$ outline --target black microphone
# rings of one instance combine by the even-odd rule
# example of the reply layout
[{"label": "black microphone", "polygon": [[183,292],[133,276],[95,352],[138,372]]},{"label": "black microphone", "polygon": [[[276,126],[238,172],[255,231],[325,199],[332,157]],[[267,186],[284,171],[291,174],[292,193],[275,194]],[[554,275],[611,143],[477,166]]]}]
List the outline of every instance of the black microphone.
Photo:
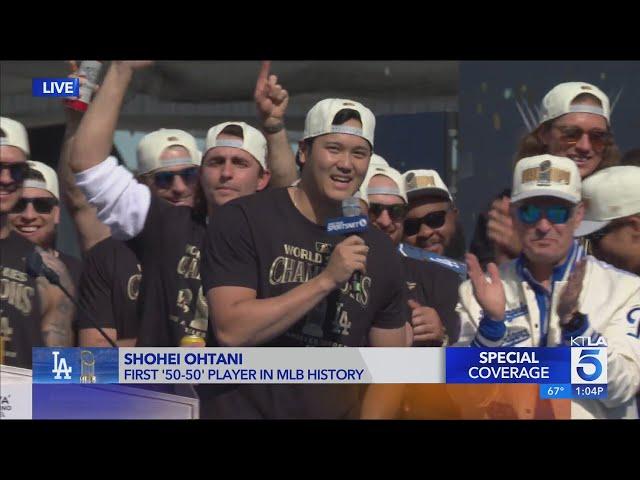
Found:
[{"label": "black microphone", "polygon": [[26,266],[28,275],[35,279],[40,276],[44,276],[50,283],[59,287],[63,292],[72,302],[85,316],[90,322],[113,348],[117,348],[117,346],[96,323],[93,319],[87,312],[62,285],[58,274],[44,263],[41,255],[38,251],[34,250],[26,257]]},{"label": "black microphone", "polygon": [[[342,213],[343,217],[358,217],[361,215],[360,200],[356,197],[348,197],[342,201]],[[355,271],[350,280],[351,290],[356,293],[362,293],[362,273],[359,271]],[[358,230],[358,234],[366,231],[366,224]]]}]

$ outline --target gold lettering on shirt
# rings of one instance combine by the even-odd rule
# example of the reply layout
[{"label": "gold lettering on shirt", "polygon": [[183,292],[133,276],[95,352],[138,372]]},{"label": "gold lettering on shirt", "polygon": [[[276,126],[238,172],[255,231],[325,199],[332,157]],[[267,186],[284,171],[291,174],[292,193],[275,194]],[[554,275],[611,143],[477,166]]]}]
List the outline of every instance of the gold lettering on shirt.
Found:
[{"label": "gold lettering on shirt", "polygon": [[191,290],[187,288],[179,290],[176,304],[179,309],[184,313],[190,313],[190,305],[193,298],[193,294]]},{"label": "gold lettering on shirt", "polygon": [[179,261],[177,267],[177,273],[181,276],[187,279],[195,279],[200,280],[200,271],[199,267],[201,254],[199,249],[195,246],[191,245],[187,245],[185,249],[185,254]]},{"label": "gold lettering on shirt", "polygon": [[139,289],[141,281],[142,276],[142,272],[141,265],[137,264],[138,273],[131,276],[130,277],[127,284],[127,294],[129,299],[133,301],[137,300],[139,293]]},{"label": "gold lettering on shirt", "polygon": [[321,265],[316,264],[280,256],[273,261],[269,271],[269,283],[272,285],[278,285],[292,283],[304,283],[318,275],[321,270]]},{"label": "gold lettering on shirt", "polygon": [[303,248],[289,245],[285,244],[284,247],[285,254],[287,257],[291,257],[311,262],[317,264],[323,264],[323,255],[318,252],[312,252]]},{"label": "gold lettering on shirt", "polygon": [[32,299],[35,294],[35,289],[32,287],[3,277],[0,281],[0,300],[5,301],[25,315],[30,315],[32,308]]},{"label": "gold lettering on shirt", "polygon": [[28,281],[28,276],[26,273],[13,269],[9,267],[4,267],[2,270],[2,277],[8,278],[15,281],[24,283]]},{"label": "gold lettering on shirt", "polygon": [[354,293],[351,287],[351,282],[346,282],[344,286],[341,288],[341,292],[345,295],[349,296],[361,305],[365,307],[368,303],[369,298],[369,294],[371,287],[372,281],[371,277],[367,276],[362,276],[361,285],[362,287],[361,292]]}]

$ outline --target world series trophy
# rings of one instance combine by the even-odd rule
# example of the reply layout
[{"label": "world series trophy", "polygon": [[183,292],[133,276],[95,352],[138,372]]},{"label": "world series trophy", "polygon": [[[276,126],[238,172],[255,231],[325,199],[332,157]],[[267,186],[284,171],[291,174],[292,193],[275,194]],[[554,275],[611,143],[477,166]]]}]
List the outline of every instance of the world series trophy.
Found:
[{"label": "world series trophy", "polygon": [[[199,330],[206,333],[208,321],[208,305],[202,291],[202,287],[200,287],[196,303],[196,311],[193,319],[188,326],[192,329]],[[190,333],[182,337],[180,341],[180,347],[199,348],[207,347],[205,338],[194,333]]]},{"label": "world series trophy", "polygon": [[92,352],[87,350],[83,350],[80,355],[81,359],[81,372],[80,383],[96,383],[95,368],[95,360],[94,356]]}]

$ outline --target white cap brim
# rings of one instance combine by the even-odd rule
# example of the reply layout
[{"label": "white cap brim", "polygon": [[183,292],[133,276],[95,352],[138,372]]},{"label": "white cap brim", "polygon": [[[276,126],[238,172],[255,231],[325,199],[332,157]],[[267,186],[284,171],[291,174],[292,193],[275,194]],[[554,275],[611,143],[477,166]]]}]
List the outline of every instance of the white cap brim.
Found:
[{"label": "white cap brim", "polygon": [[526,199],[538,197],[553,197],[562,199],[570,202],[574,204],[578,204],[580,202],[580,198],[577,198],[573,195],[555,190],[545,188],[543,189],[534,189],[526,191],[512,197],[510,202],[515,203]]},{"label": "white cap brim", "polygon": [[574,233],[574,237],[580,237],[588,235],[601,229],[611,222],[609,221],[595,221],[583,220]]}]

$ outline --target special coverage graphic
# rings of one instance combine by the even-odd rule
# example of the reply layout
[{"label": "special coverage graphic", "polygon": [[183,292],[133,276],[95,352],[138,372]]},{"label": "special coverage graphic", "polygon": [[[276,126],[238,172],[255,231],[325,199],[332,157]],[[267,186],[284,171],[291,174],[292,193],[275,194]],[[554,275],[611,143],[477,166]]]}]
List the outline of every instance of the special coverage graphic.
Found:
[{"label": "special coverage graphic", "polygon": [[457,384],[524,383],[539,384],[541,398],[607,398],[606,346],[599,345],[568,348],[502,348],[490,349],[466,348],[354,348],[332,349],[292,348],[104,348],[34,349],[34,383],[132,384],[197,383],[442,383]]},{"label": "special coverage graphic", "polygon": [[475,348],[450,348],[446,350],[446,383],[529,383],[540,384],[540,398],[582,398],[601,399],[607,397],[607,367],[606,344],[602,338],[595,346],[588,342],[576,342],[574,347],[546,348],[499,348],[487,350]]}]

